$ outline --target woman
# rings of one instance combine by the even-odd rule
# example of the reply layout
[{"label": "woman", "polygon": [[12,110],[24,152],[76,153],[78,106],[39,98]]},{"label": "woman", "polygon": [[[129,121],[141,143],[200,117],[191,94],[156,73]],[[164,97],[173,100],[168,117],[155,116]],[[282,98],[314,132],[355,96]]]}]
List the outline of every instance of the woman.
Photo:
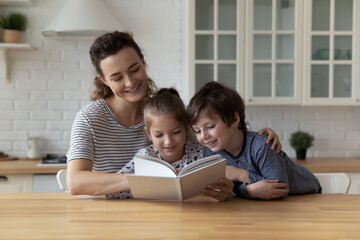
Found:
[{"label": "woman", "polygon": [[[94,42],[90,49],[91,60],[97,72],[94,84],[96,88],[91,97],[92,102],[81,109],[77,115],[72,128],[70,147],[67,155],[68,159],[67,168],[67,184],[70,193],[76,195],[97,195],[114,193],[130,189],[125,174],[111,174],[122,168],[135,154],[137,150],[150,144],[144,130],[143,109],[145,101],[153,95],[156,90],[156,85],[147,75],[144,57],[140,48],[129,33],[117,31],[98,37]],[[222,179],[222,181],[212,185],[213,189],[208,195],[219,200],[226,200],[232,192],[232,182],[227,179]],[[274,144],[281,148],[276,134],[270,129],[266,129],[270,139],[274,139]]]}]

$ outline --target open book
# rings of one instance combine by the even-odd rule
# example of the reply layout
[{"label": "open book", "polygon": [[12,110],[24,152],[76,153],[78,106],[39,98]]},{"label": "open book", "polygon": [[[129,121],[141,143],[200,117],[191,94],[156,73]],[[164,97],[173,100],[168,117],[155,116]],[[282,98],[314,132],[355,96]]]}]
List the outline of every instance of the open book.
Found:
[{"label": "open book", "polygon": [[181,201],[202,193],[202,190],[209,184],[218,182],[219,178],[225,177],[226,165],[226,160],[219,155],[214,155],[196,161],[186,166],[178,173],[172,165],[160,159],[147,156],[140,156],[134,159],[135,169],[135,174],[128,174],[127,177],[134,198],[143,198],[158,199],[177,200]]}]

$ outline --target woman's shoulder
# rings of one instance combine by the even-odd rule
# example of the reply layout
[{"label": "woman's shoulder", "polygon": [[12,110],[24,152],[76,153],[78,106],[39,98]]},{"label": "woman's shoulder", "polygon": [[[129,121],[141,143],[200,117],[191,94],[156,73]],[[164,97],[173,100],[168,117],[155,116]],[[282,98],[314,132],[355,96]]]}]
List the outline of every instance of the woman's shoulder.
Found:
[{"label": "woman's shoulder", "polygon": [[82,107],[80,111],[78,112],[80,113],[88,115],[95,114],[99,112],[100,111],[105,111],[106,107],[104,104],[104,100],[102,99],[101,99],[89,103]]}]

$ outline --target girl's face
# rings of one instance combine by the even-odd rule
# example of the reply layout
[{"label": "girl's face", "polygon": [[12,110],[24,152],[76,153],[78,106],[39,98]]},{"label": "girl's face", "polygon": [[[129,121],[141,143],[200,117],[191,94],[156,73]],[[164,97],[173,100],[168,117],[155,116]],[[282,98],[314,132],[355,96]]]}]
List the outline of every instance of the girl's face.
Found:
[{"label": "girl's face", "polygon": [[146,127],[145,129],[150,140],[159,152],[162,159],[170,163],[174,163],[182,158],[184,154],[184,148],[186,141],[186,129],[184,124],[172,117],[155,115],[151,115],[151,125],[148,130]]},{"label": "girl's face", "polygon": [[237,151],[237,149],[233,149],[233,139],[234,134],[238,134],[236,130],[239,122],[239,118],[233,123],[232,123],[230,127],[224,122],[218,114],[207,114],[203,111],[200,113],[196,123],[192,127],[196,134],[197,139],[200,143],[206,147],[210,148],[213,152],[217,152],[224,149],[231,153],[235,150]]},{"label": "girl's face", "polygon": [[130,47],[126,47],[121,50],[117,53],[109,56],[100,62],[100,66],[103,72],[104,77],[100,77],[105,84],[110,87],[114,95],[125,100],[129,102],[137,102],[143,100],[146,94],[148,82],[148,78],[145,69],[145,64],[144,59],[141,59],[134,49]]}]

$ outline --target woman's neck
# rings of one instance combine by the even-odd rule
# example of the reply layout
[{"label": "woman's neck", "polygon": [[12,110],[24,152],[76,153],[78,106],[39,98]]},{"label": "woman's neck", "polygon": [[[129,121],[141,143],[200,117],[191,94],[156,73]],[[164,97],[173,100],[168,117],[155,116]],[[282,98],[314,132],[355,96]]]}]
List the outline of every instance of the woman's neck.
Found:
[{"label": "woman's neck", "polygon": [[123,99],[113,96],[110,97],[105,99],[105,101],[108,106],[113,114],[117,119],[120,124],[126,127],[130,127],[135,125],[143,121],[143,113],[144,101],[136,102],[128,102],[123,100]]},{"label": "woman's neck", "polygon": [[237,129],[233,131],[232,142],[231,140],[231,145],[225,149],[228,152],[234,157],[235,157],[241,152],[244,140],[244,134],[242,130],[241,129]]}]

